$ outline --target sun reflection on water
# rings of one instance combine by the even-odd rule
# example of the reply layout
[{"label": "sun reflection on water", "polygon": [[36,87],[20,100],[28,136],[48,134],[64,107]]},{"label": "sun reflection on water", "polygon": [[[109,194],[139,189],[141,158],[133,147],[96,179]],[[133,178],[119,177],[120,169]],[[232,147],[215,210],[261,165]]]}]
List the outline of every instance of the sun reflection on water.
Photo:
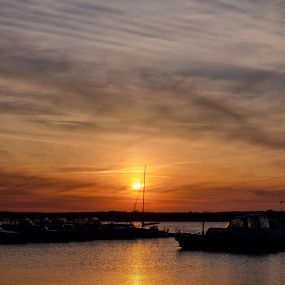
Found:
[{"label": "sun reflection on water", "polygon": [[[186,285],[190,284],[201,285],[210,284],[214,285],[259,284],[265,285],[278,284],[284,284],[285,277],[284,268],[284,262],[285,254],[281,253],[267,256],[250,256],[230,254],[180,251],[174,239],[150,239],[148,240],[104,241],[98,241],[82,243],[58,244],[31,244],[15,246],[0,246],[0,268],[1,284],[30,284],[91,285],[95,284],[110,285],[170,285],[177,284]],[[187,223],[190,228],[200,227],[200,223]],[[186,227],[186,223],[178,223],[174,225],[182,228]]]}]

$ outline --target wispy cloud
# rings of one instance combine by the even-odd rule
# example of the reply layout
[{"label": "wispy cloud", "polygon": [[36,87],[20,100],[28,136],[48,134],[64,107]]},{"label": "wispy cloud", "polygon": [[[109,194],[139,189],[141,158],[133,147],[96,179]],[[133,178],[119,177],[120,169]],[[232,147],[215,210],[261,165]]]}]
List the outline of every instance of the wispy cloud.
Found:
[{"label": "wispy cloud", "polygon": [[[186,180],[177,184],[188,184],[187,171],[194,171],[192,161],[201,171],[212,171],[227,164],[229,174],[232,165],[242,164],[248,176],[258,177],[267,168],[272,176],[279,175],[282,169],[275,163],[284,157],[285,143],[285,118],[283,110],[285,83],[285,33],[283,28],[285,23],[285,5],[280,1],[215,0],[211,1],[182,0],[176,1],[126,1],[60,0],[40,1],[0,0],[0,105],[1,127],[0,156],[5,157],[5,167],[14,168],[44,169],[53,172],[63,169],[85,172],[100,171],[121,174],[136,165],[143,164],[147,161],[165,171],[164,175],[168,177],[182,171]],[[172,173],[168,168],[158,166],[169,165],[174,169]]]},{"label": "wispy cloud", "polygon": [[[3,201],[0,204],[2,210],[32,210],[36,211],[45,210],[56,210],[58,211],[71,209],[78,210],[82,209],[83,203],[85,208],[91,210],[95,207],[102,209],[106,208],[106,205],[110,204],[110,193],[106,193],[107,185],[95,179],[94,178],[88,181],[83,181],[82,179],[66,177],[60,177],[53,175],[36,174],[24,172],[11,172],[0,169],[0,193]],[[114,192],[112,200],[118,198]],[[113,204],[111,199],[111,205]]]}]

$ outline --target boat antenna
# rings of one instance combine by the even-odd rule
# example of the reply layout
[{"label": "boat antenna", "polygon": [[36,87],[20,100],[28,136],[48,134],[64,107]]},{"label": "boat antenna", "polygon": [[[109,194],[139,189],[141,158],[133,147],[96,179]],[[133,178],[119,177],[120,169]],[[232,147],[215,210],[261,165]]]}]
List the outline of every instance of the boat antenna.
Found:
[{"label": "boat antenna", "polygon": [[282,205],[283,203],[284,205],[285,201],[281,200],[283,201],[280,201],[280,216],[281,220],[283,216],[283,209]]},{"label": "boat antenna", "polygon": [[146,163],[144,168],[143,183],[143,199],[142,203],[143,201],[142,206],[142,229],[144,226],[144,206],[145,194],[146,178]]}]

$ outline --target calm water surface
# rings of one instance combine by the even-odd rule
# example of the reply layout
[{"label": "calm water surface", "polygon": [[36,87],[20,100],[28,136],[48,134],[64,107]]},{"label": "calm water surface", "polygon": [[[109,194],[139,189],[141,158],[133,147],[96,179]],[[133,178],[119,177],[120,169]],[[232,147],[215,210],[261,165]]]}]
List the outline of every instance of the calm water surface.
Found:
[{"label": "calm water surface", "polygon": [[[170,239],[136,240],[132,241],[99,241],[80,243],[56,244],[35,244],[0,246],[0,284],[122,284],[140,285],[145,284],[191,284],[196,285],[205,284],[239,284],[243,285],[250,284],[268,285],[277,284],[285,284],[285,253],[272,254],[256,256],[252,255],[214,253],[192,252],[181,251],[176,241],[172,238]],[[201,228],[201,223],[162,223],[162,227],[167,227],[171,229],[192,229],[197,230]],[[224,225],[220,223],[215,225]],[[214,224],[206,224],[209,226]]]}]

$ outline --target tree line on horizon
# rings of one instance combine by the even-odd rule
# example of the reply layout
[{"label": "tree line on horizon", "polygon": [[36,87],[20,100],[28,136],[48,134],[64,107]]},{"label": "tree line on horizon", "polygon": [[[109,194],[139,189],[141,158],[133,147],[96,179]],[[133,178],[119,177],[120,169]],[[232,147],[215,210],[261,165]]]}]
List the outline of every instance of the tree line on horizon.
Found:
[{"label": "tree line on horizon", "polygon": [[145,212],[142,217],[142,213],[137,211],[133,212],[119,211],[107,211],[85,212],[39,212],[12,212],[4,211],[0,212],[0,219],[7,218],[12,218],[17,219],[25,217],[33,217],[42,218],[46,217],[53,218],[64,218],[72,220],[76,218],[80,218],[97,217],[99,220],[104,221],[124,222],[131,221],[141,221],[143,217],[144,221],[219,221],[223,222],[232,220],[234,217],[243,215],[252,214],[262,214],[266,215],[270,219],[277,219],[281,217],[282,213],[281,211],[276,211],[269,210],[265,211],[241,211],[219,212]]}]

